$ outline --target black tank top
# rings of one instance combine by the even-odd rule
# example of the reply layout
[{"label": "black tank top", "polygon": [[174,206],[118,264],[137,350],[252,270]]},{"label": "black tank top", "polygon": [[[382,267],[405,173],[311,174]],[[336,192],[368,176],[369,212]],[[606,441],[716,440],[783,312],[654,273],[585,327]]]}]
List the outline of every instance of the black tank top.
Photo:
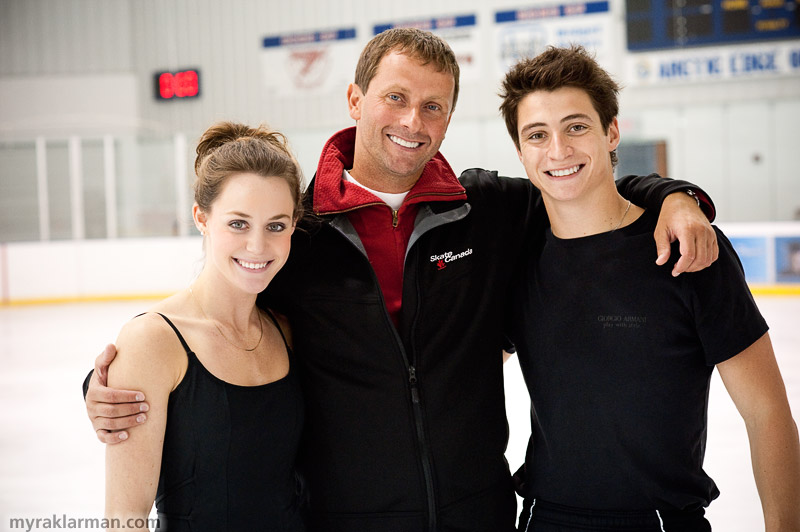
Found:
[{"label": "black tank top", "polygon": [[[258,386],[237,386],[218,379],[201,364],[173,323],[165,316],[160,314],[176,333],[188,356],[188,366],[184,378],[170,394],[160,476],[155,503],[159,519],[158,532],[191,531],[262,531],[301,532],[305,530],[301,509],[301,488],[295,472],[295,460],[304,417],[303,400],[287,343],[290,360],[289,374],[278,381]],[[279,331],[283,333],[271,313],[267,312]]]}]

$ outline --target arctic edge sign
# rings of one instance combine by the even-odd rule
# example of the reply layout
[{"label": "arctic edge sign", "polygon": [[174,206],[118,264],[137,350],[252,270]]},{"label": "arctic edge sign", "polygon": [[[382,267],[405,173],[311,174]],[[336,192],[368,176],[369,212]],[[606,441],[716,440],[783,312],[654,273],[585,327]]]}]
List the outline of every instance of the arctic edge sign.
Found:
[{"label": "arctic edge sign", "polygon": [[635,54],[628,57],[628,79],[631,84],[640,85],[656,85],[682,83],[695,83],[719,80],[730,80],[777,77],[791,75],[800,75],[800,41],[780,43],[737,46],[664,52]]}]

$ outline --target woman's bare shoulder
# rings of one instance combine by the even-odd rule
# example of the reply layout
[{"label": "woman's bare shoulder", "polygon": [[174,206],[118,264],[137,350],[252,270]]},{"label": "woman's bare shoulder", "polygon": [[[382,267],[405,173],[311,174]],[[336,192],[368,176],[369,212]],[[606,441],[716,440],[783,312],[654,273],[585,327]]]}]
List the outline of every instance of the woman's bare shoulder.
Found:
[{"label": "woman's bare shoulder", "polygon": [[122,327],[116,342],[117,354],[109,369],[109,378],[116,377],[120,384],[135,390],[137,385],[151,383],[161,386],[169,385],[171,390],[179,380],[185,367],[185,353],[177,336],[161,315],[154,312],[148,312],[129,321]]}]

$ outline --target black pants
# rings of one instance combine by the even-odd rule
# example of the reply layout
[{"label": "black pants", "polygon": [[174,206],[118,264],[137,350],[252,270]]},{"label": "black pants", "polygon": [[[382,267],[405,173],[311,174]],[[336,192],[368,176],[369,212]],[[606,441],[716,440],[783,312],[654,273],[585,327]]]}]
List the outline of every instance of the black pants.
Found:
[{"label": "black pants", "polygon": [[577,532],[600,531],[649,532],[711,532],[711,526],[705,518],[703,508],[690,511],[603,511],[574,508],[538,500],[525,499],[520,517],[518,531],[523,532]]}]

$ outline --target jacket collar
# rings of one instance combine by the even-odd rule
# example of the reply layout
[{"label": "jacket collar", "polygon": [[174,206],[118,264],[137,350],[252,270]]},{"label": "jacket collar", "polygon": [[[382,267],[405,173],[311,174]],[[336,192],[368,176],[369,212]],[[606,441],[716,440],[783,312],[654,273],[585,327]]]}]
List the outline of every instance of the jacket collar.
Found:
[{"label": "jacket collar", "polygon": [[[379,198],[355,184],[346,182],[342,178],[343,170],[352,168],[354,155],[355,139],[355,126],[340,131],[333,135],[323,147],[314,182],[313,199],[313,211],[317,214],[328,214],[343,212],[370,205],[384,204]],[[439,151],[435,156],[426,164],[422,174],[405,199],[403,206],[424,201],[466,200],[466,193],[449,164]]]}]

